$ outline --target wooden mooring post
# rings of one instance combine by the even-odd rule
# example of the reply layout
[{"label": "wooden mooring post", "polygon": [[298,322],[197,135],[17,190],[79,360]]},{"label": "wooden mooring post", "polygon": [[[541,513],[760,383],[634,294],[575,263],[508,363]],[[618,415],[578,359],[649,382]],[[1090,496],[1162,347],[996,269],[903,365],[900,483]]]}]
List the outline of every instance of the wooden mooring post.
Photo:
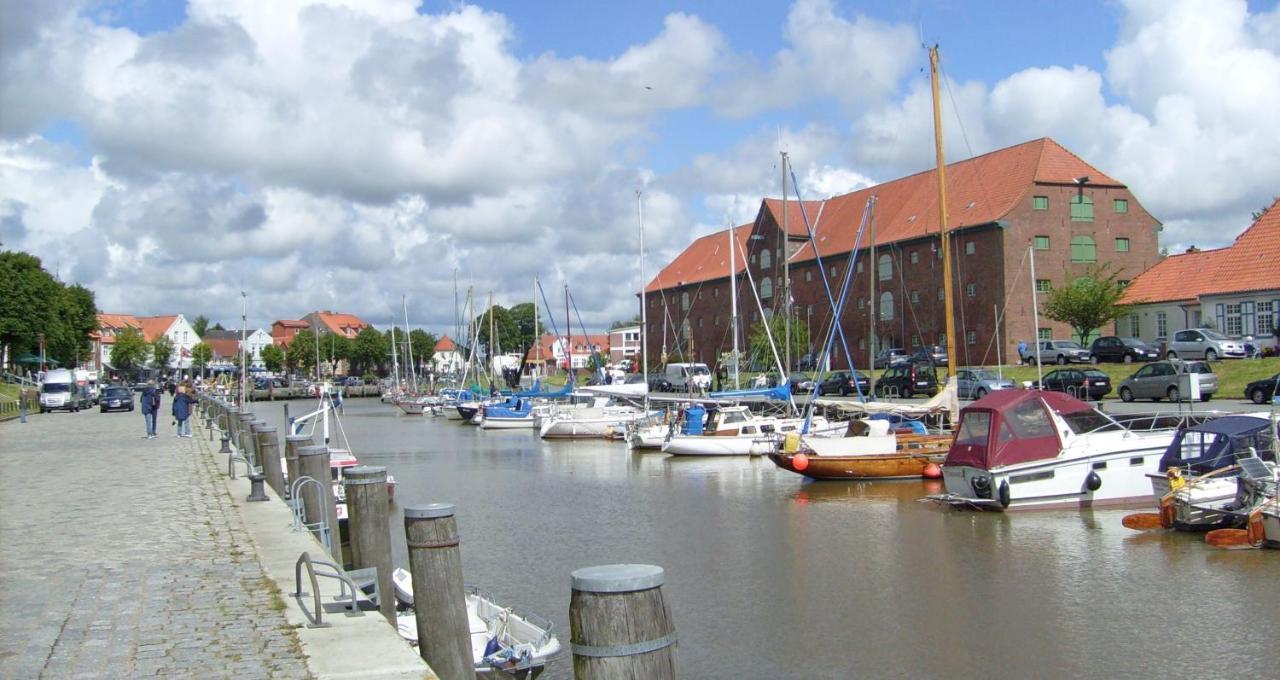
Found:
[{"label": "wooden mooring post", "polygon": [[665,577],[663,568],[654,565],[618,564],[590,567],[576,570],[571,574],[570,635],[575,677],[579,680],[618,680],[634,678],[665,680],[677,677],[675,657],[676,633],[670,609],[661,590]]},{"label": "wooden mooring post", "polygon": [[[300,492],[307,523],[315,523],[324,519],[330,547],[330,553],[336,563],[342,564],[341,551],[341,541],[331,477],[329,449],[323,445],[302,447],[298,449],[299,469],[300,477],[310,477],[320,484],[307,483],[303,486]],[[325,537],[318,528],[312,531],[323,541]]]},{"label": "wooden mooring post", "polygon": [[345,470],[343,478],[347,506],[352,566],[357,569],[373,567],[377,569],[377,583],[380,610],[389,622],[395,623],[396,603],[392,579],[392,561],[387,508],[389,501],[387,490],[387,471],[385,467],[360,465]]},{"label": "wooden mooring post", "polygon": [[284,470],[282,469],[277,427],[265,425],[254,427],[257,435],[256,448],[260,464],[267,483],[276,493],[278,498],[283,499],[286,495],[285,491]]},{"label": "wooden mooring post", "polygon": [[414,596],[414,603],[420,654],[442,680],[470,680],[476,677],[465,598],[454,504],[439,503],[404,508],[404,522]]},{"label": "wooden mooring post", "polygon": [[285,481],[290,489],[295,480],[300,477],[298,451],[301,447],[313,445],[314,441],[311,435],[302,435],[288,434],[285,438],[285,462],[287,478]]}]

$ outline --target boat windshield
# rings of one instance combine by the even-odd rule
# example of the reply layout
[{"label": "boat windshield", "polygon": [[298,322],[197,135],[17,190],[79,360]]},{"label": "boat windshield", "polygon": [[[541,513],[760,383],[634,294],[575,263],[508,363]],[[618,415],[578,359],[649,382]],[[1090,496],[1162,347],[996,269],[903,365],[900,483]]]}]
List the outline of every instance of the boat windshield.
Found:
[{"label": "boat windshield", "polygon": [[1096,410],[1090,409],[1061,414],[1063,419],[1075,434],[1105,431],[1114,431],[1124,429],[1121,425]]},{"label": "boat windshield", "polygon": [[973,411],[965,414],[959,428],[955,444],[962,445],[985,446],[988,441],[991,414],[984,411]]}]

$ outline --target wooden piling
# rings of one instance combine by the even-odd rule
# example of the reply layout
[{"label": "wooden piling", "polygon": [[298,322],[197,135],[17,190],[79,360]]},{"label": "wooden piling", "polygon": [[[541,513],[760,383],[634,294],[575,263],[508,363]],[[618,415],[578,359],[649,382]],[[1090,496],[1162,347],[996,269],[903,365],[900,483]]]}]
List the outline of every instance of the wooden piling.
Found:
[{"label": "wooden piling", "polygon": [[282,468],[277,430],[275,426],[264,425],[256,428],[257,433],[256,448],[267,484],[274,490],[279,498],[285,498],[285,489],[284,472]]},{"label": "wooden piling", "polygon": [[242,410],[234,414],[235,424],[235,437],[233,441],[239,453],[248,460],[252,460],[246,452],[250,445],[249,441],[251,436],[250,425],[256,418],[255,414],[249,410]]},{"label": "wooden piling", "polygon": [[343,477],[348,515],[350,546],[353,567],[357,569],[372,567],[376,568],[380,610],[389,622],[395,623],[395,598],[392,579],[392,561],[387,509],[389,500],[387,492],[387,471],[385,467],[360,465],[345,470]]},{"label": "wooden piling", "polygon": [[[315,523],[324,519],[330,542],[330,553],[337,563],[341,563],[341,541],[330,469],[330,456],[327,446],[306,446],[298,449],[299,469],[300,476],[310,477],[318,481],[319,485],[307,483],[300,493],[308,523]],[[319,539],[324,540],[323,534],[317,529],[313,529]]]},{"label": "wooden piling", "polygon": [[420,654],[442,680],[470,680],[476,677],[464,591],[458,534],[453,505],[441,503],[404,508],[404,523],[414,595],[414,603]]},{"label": "wooden piling", "polygon": [[670,609],[661,590],[665,577],[663,568],[654,565],[619,564],[582,568],[571,574],[570,634],[575,676],[578,680],[617,680],[633,678],[671,679],[677,677],[675,658],[676,633]]},{"label": "wooden piling", "polygon": [[288,434],[285,438],[285,447],[286,483],[290,489],[295,481],[300,476],[299,467],[298,451],[301,447],[313,445],[313,438],[309,435],[302,435]]}]

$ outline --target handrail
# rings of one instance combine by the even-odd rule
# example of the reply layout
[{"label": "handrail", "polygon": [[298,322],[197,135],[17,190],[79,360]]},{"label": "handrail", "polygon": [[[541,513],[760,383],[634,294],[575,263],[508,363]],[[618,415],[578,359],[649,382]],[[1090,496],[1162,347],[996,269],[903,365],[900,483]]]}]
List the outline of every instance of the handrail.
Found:
[{"label": "handrail", "polygon": [[327,552],[333,554],[332,535],[325,516],[314,522],[308,523],[305,511],[305,505],[301,496],[302,488],[309,484],[314,484],[318,487],[317,491],[323,499],[324,489],[323,483],[311,476],[300,476],[290,484],[290,503],[293,510],[294,522],[293,531],[317,531]]},{"label": "handrail", "polygon": [[[363,616],[364,612],[360,610],[356,599],[357,587],[347,574],[336,563],[313,559],[308,552],[303,552],[295,564],[295,591],[290,595],[298,600],[299,607],[310,622],[308,627],[313,628],[328,627],[332,624],[323,623],[323,608],[318,583],[318,577],[332,578],[340,582],[340,593],[335,599],[340,600],[347,598],[346,615],[350,617]],[[307,609],[302,599],[310,593],[302,591],[302,568],[305,563],[307,568],[315,610],[314,617]],[[315,572],[316,564],[333,569],[334,573]]]}]

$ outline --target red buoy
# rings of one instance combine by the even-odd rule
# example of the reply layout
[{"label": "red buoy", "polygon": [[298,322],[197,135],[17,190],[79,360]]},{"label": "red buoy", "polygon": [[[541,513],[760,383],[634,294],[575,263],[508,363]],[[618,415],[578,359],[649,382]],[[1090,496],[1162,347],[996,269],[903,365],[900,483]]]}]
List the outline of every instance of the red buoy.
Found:
[{"label": "red buoy", "polygon": [[924,467],[923,476],[928,479],[939,479],[942,475],[941,467],[935,463],[930,462]]},{"label": "red buoy", "polygon": [[799,453],[793,456],[792,461],[793,468],[797,471],[803,471],[808,468],[809,463],[807,455],[803,453]]}]

